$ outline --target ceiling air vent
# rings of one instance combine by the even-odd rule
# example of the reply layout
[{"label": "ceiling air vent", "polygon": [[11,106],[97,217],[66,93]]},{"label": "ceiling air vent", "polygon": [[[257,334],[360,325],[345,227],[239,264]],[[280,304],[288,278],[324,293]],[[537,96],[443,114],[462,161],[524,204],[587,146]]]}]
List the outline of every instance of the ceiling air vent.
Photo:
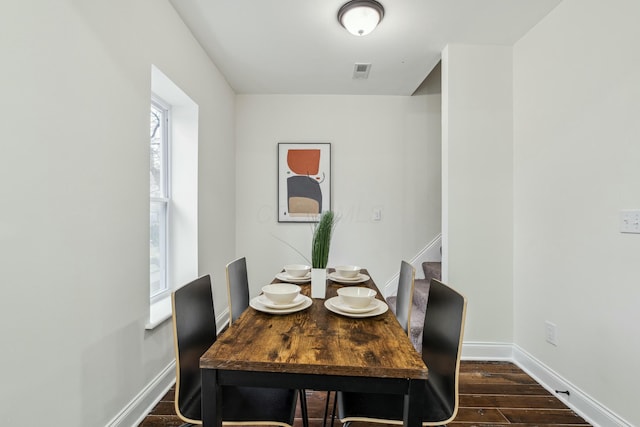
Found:
[{"label": "ceiling air vent", "polygon": [[357,63],[354,65],[354,69],[353,78],[356,79],[367,79],[368,77],[371,66],[371,64],[363,63]]}]

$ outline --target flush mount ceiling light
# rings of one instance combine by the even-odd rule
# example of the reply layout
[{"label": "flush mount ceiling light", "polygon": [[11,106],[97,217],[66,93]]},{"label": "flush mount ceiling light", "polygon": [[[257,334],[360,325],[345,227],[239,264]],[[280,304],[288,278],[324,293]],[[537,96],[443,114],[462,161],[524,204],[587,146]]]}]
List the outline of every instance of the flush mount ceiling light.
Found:
[{"label": "flush mount ceiling light", "polygon": [[373,31],[382,19],[384,15],[384,8],[380,3],[374,0],[352,0],[343,5],[338,12],[338,20],[344,28],[352,34],[358,36],[363,36]]}]

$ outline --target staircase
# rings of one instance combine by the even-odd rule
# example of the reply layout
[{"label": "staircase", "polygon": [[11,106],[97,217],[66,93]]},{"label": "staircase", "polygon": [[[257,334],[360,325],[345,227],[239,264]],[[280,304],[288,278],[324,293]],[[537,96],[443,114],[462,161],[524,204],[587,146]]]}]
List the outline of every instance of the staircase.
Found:
[{"label": "staircase", "polygon": [[[410,338],[415,348],[421,352],[422,336],[422,332],[429,290],[429,283],[432,278],[441,280],[441,262],[424,262],[422,265],[425,277],[424,279],[415,279],[415,286],[410,317]],[[392,311],[395,313],[396,296],[390,296],[387,301]]]}]

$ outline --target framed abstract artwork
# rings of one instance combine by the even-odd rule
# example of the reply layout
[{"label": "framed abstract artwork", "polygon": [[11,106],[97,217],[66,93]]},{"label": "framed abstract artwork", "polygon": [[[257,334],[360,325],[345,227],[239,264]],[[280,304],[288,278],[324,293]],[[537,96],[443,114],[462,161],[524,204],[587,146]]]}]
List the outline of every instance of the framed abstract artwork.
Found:
[{"label": "framed abstract artwork", "polygon": [[331,143],[278,143],[278,222],[317,222],[320,213],[331,210]]}]

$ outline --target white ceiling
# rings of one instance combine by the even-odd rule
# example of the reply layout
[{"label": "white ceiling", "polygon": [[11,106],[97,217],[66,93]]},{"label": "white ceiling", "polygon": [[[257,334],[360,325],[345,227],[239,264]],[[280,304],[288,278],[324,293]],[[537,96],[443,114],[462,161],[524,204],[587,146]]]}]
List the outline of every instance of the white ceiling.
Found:
[{"label": "white ceiling", "polygon": [[[380,0],[385,9],[385,16],[378,28],[367,36],[357,37],[348,33],[337,21],[337,11],[346,0],[170,0],[186,24],[237,93],[250,94],[334,94],[411,95],[418,87],[440,59],[442,49],[449,43],[512,45],[556,6],[562,0]],[[369,79],[364,80],[352,79],[354,63],[372,63]]]}]

